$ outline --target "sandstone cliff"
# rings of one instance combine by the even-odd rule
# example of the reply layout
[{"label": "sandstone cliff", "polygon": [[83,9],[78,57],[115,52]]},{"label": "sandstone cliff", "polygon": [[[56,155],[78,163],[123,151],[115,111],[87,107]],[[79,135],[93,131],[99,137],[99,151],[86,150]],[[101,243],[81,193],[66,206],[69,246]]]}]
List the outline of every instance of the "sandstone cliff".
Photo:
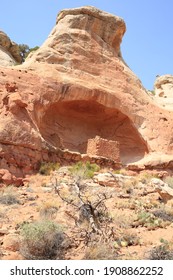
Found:
[{"label": "sandstone cliff", "polygon": [[17,63],[21,63],[22,61],[22,57],[21,59],[19,47],[15,42],[11,41],[9,37],[4,32],[0,30],[0,65],[3,66],[12,66],[16,64]]},{"label": "sandstone cliff", "polygon": [[173,110],[173,76],[168,74],[167,75],[159,76],[157,77],[155,82],[154,85],[155,98],[156,102],[157,102],[163,107],[169,110]]},{"label": "sandstone cliff", "polygon": [[56,25],[43,45],[22,65],[9,69],[1,68],[0,88],[1,108],[0,141],[1,145],[0,152],[1,161],[0,168],[5,168],[17,176],[22,176],[36,169],[39,161],[55,159],[58,148],[86,154],[87,141],[97,135],[105,139],[118,141],[120,149],[120,157],[123,164],[133,163],[144,158],[149,154],[156,153],[160,155],[167,154],[171,156],[173,152],[173,113],[160,107],[149,95],[133,72],[128,68],[121,55],[120,47],[123,36],[126,30],[125,22],[120,18],[101,11],[93,7],[85,7],[61,11],[57,17]]}]

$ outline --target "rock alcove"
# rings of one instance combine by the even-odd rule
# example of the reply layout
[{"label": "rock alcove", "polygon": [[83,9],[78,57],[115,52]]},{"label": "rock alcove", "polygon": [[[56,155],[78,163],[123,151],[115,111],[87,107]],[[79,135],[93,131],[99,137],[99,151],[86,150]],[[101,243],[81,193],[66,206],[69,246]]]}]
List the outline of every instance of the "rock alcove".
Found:
[{"label": "rock alcove", "polygon": [[140,159],[148,152],[147,146],[137,130],[129,118],[117,109],[111,109],[93,101],[79,100],[81,101],[66,101],[53,104],[46,110],[40,124],[39,130],[45,140],[55,147],[82,153],[86,153],[88,139],[94,138],[98,135],[105,139],[117,141],[120,143],[120,158],[123,163]]}]

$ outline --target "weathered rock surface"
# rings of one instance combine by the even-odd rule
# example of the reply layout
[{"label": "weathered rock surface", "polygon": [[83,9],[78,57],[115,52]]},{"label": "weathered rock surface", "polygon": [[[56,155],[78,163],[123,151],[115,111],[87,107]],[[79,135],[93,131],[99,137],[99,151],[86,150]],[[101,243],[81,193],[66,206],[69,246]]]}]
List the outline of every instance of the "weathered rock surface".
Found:
[{"label": "weathered rock surface", "polygon": [[113,174],[109,172],[105,173],[100,173],[94,176],[93,180],[97,183],[104,186],[115,187],[123,187],[126,182],[132,182],[133,178],[134,177],[128,176],[127,176],[120,174]]},{"label": "weathered rock surface", "polygon": [[[87,144],[88,139],[92,139],[97,135],[105,139],[119,142],[120,152],[120,158],[123,164],[133,163],[142,159],[148,154],[156,153],[173,155],[173,113],[158,106],[143,87],[140,81],[128,67],[121,56],[120,45],[126,29],[124,21],[120,18],[101,11],[93,7],[87,7],[65,10],[59,13],[56,24],[48,38],[40,48],[20,66],[0,69],[0,98],[1,102],[0,113],[0,168],[7,169],[16,176],[21,176],[31,173],[38,168],[38,162],[56,160],[61,157],[70,162],[73,157],[70,153],[74,152],[74,159],[81,158],[80,154],[86,154]],[[58,148],[72,151],[64,154]],[[7,82],[12,90],[7,90]]]},{"label": "weathered rock surface", "polygon": [[19,251],[20,245],[20,240],[19,235],[15,234],[9,234],[5,236],[3,240],[3,248],[6,250],[12,251],[16,252],[14,251]]},{"label": "weathered rock surface", "polygon": [[173,166],[173,158],[171,154],[167,154],[156,152],[154,152],[149,154],[142,159],[135,163],[128,164],[128,169],[131,170],[135,171],[139,171],[147,169],[150,170],[154,169],[161,170],[172,170]]},{"label": "weathered rock surface", "polygon": [[116,187],[118,186],[116,179],[109,173],[99,173],[99,174],[94,176],[94,182],[98,183],[103,186]]},{"label": "weathered rock surface", "polygon": [[162,106],[168,110],[173,110],[173,76],[168,74],[166,75],[165,75],[157,77],[157,78],[154,85],[155,96],[155,100]]},{"label": "weathered rock surface", "polygon": [[166,183],[159,179],[155,178],[154,178],[152,179],[151,180],[150,184],[153,188],[154,186],[155,191],[157,191],[164,202],[166,202],[171,199],[173,199],[173,189]]},{"label": "weathered rock surface", "polygon": [[22,56],[21,58],[19,47],[15,42],[11,41],[9,37],[4,32],[0,30],[0,65],[3,66],[12,66],[16,64],[17,63],[21,63],[22,61]]},{"label": "weathered rock surface", "polygon": [[8,53],[0,46],[0,65],[2,66],[6,66],[4,67],[9,66],[15,65],[16,62],[15,61],[13,57]]}]

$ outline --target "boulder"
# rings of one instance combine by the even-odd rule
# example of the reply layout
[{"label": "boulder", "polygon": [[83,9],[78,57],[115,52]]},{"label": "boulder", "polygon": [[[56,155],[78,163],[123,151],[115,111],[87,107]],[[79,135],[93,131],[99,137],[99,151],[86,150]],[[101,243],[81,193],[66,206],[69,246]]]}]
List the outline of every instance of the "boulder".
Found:
[{"label": "boulder", "polygon": [[0,46],[7,50],[9,49],[11,45],[11,41],[9,37],[8,38],[7,34],[5,34],[1,29],[0,32]]},{"label": "boulder", "polygon": [[115,187],[120,186],[118,187],[123,187],[126,182],[131,182],[135,179],[131,176],[128,176],[120,174],[114,174],[110,172],[106,172],[108,173],[100,173],[94,176],[93,180],[97,183],[104,186]]},{"label": "boulder", "polygon": [[97,183],[105,187],[118,187],[118,185],[116,179],[109,173],[100,173],[96,175],[95,175],[93,179],[95,183]]},{"label": "boulder", "polygon": [[17,234],[10,234],[6,235],[3,239],[3,246],[2,244],[3,249],[11,251],[15,251],[14,252],[19,250],[20,248],[20,236]]},{"label": "boulder", "polygon": [[8,185],[12,184],[13,182],[12,176],[10,172],[8,170],[4,169],[0,169],[0,180],[4,183]]},{"label": "boulder", "polygon": [[168,110],[173,110],[173,75],[168,74],[166,75],[158,76],[155,81],[154,86],[155,99],[159,104],[160,105]]},{"label": "boulder", "polygon": [[0,65],[5,67],[15,65],[16,63],[16,62],[12,56],[0,46]]},{"label": "boulder", "polygon": [[10,185],[15,184],[13,185],[19,186],[23,185],[23,178],[17,177],[16,179],[16,176],[11,174],[8,169],[0,169],[0,180],[3,184]]},{"label": "boulder", "polygon": [[171,199],[173,199],[173,189],[166,183],[159,179],[155,178],[154,178],[152,179],[151,180],[150,185],[153,187],[156,192],[158,192],[161,198],[164,202],[166,202]]},{"label": "boulder", "polygon": [[7,35],[7,34],[0,30],[0,65],[3,66],[10,66],[15,65],[22,62],[22,58],[20,54],[20,50],[18,45],[14,42],[10,40],[10,39]]}]

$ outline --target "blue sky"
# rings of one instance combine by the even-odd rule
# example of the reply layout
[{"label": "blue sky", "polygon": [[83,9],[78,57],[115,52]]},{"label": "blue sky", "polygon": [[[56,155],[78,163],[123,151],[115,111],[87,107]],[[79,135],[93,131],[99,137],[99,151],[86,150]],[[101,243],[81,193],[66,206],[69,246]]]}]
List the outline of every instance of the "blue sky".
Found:
[{"label": "blue sky", "polygon": [[141,80],[144,86],[148,89],[152,89],[156,75],[173,74],[173,0],[167,0],[112,0],[102,1],[94,0],[82,1],[34,0],[27,1],[19,0],[1,0],[0,17],[0,29],[7,33],[14,42],[27,44],[31,47],[40,46],[45,40],[55,24],[57,13],[64,8],[78,7],[86,5],[91,5],[111,13],[122,17],[125,21],[127,26],[127,30],[121,46],[123,56],[128,65]]}]

